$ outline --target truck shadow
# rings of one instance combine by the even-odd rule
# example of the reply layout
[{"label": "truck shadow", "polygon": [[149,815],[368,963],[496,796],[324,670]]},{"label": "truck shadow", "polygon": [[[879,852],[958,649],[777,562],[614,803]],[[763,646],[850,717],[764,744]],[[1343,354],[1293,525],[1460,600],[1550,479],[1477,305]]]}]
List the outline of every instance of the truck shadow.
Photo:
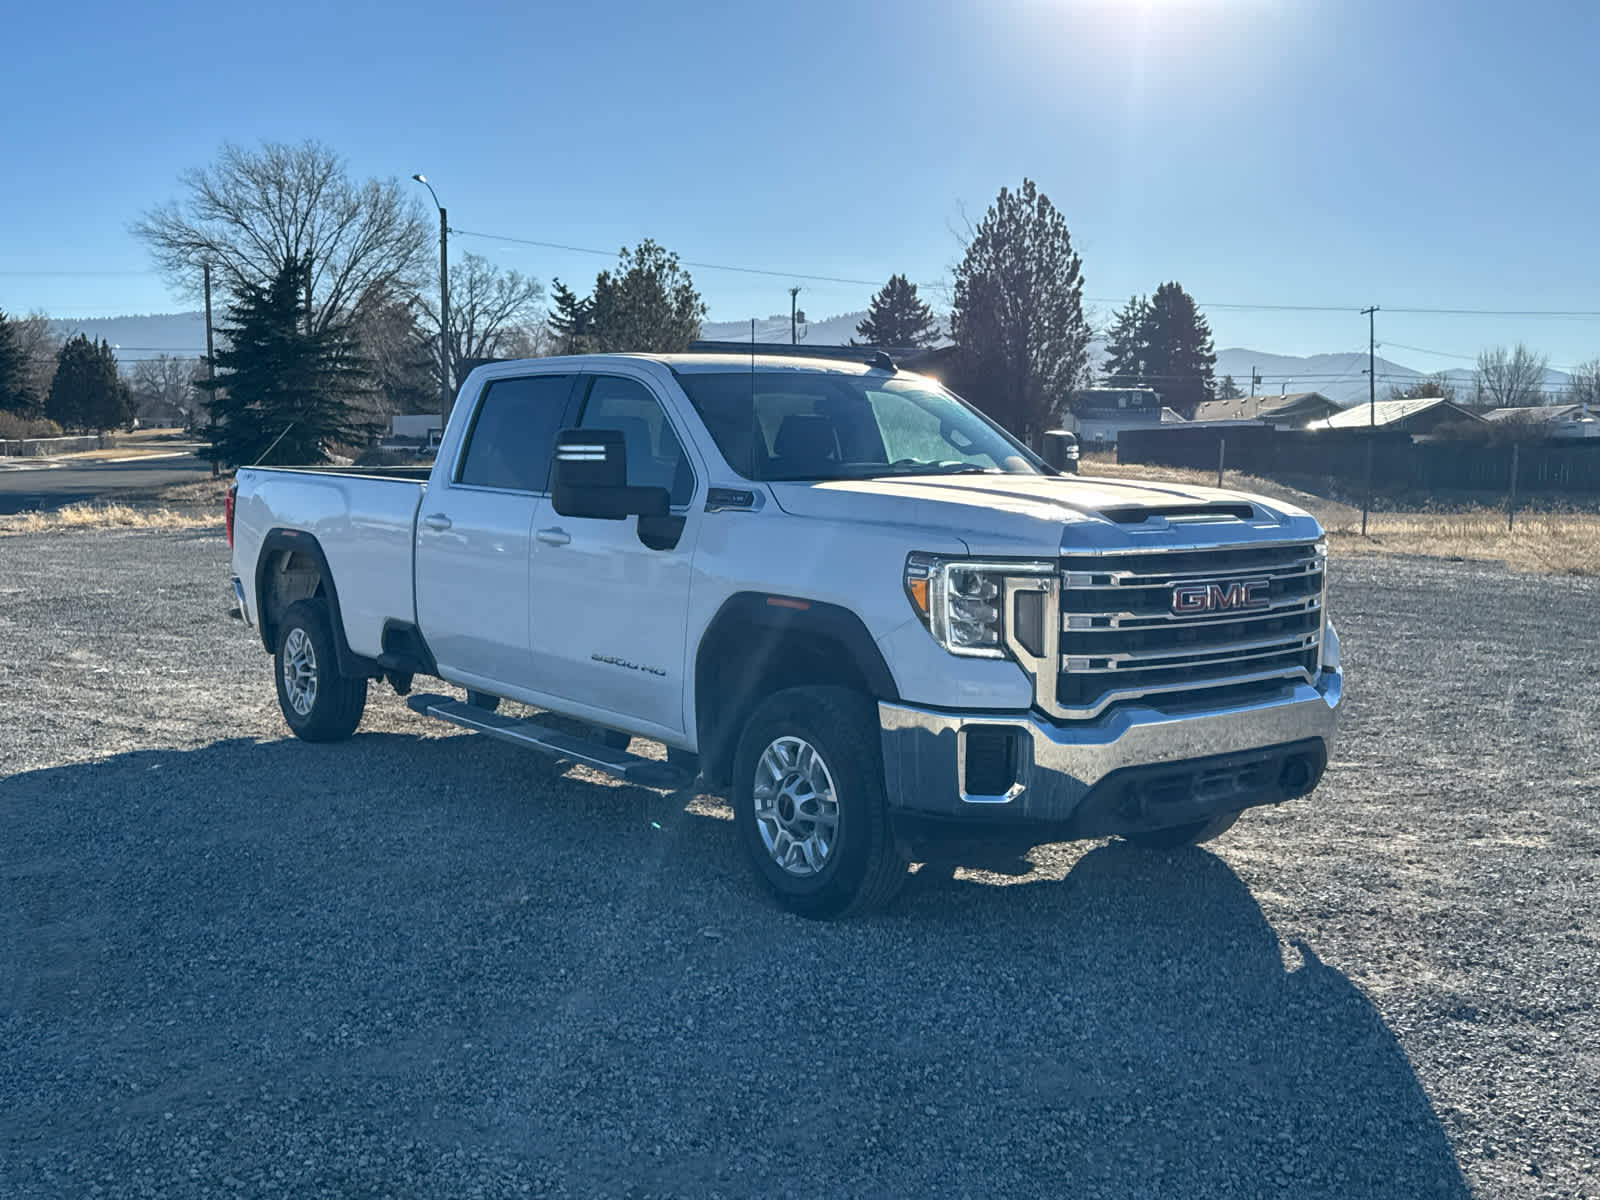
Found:
[{"label": "truck shadow", "polygon": [[[29,1080],[0,1136],[15,1188],[49,1190],[51,1163],[70,1155],[81,1172],[139,1172],[166,1195],[212,1194],[251,1138],[295,1142],[284,1189],[423,1195],[472,1190],[671,1195],[1242,1195],[1463,1197],[1468,1193],[1447,1140],[1406,1056],[1365,995],[1303,943],[1286,952],[1249,891],[1224,861],[1200,849],[1151,857],[1112,844],[1088,850],[1061,881],[926,883],[882,916],[828,926],[776,911],[749,882],[724,811],[687,798],[553,775],[539,760],[480,738],[364,734],[343,747],[224,740],[197,750],[139,752],[0,779],[0,1078]],[[306,1129],[363,1131],[360,1161]],[[184,1144],[209,1147],[198,1175],[172,1174]]]}]

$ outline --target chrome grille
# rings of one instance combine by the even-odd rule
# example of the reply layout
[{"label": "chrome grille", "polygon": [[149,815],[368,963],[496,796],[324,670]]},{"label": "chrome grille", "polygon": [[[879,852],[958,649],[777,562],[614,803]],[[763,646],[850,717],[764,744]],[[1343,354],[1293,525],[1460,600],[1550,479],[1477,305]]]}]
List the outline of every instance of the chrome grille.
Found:
[{"label": "chrome grille", "polygon": [[[1212,688],[1274,677],[1314,676],[1319,667],[1323,622],[1325,561],[1314,542],[1214,549],[1065,556],[1061,561],[1059,656],[1056,707],[1062,715],[1092,715],[1118,699]],[[1258,606],[1195,613],[1174,613],[1174,591],[1185,585],[1219,585],[1222,590],[1253,580]]]}]

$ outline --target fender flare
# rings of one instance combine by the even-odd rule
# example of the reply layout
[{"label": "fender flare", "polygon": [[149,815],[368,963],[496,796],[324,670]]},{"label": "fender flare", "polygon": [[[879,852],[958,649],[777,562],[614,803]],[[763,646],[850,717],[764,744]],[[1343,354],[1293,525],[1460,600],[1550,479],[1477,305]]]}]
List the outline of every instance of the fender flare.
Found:
[{"label": "fender flare", "polygon": [[[786,640],[793,639],[814,645],[818,642],[835,644],[844,655],[841,673],[857,677],[873,699],[899,701],[898,687],[879,647],[860,617],[854,611],[832,604],[800,597],[743,591],[728,597],[705,628],[694,655],[695,718],[702,761],[710,765],[730,756],[751,696],[728,697],[716,687],[720,671],[727,666],[727,647],[770,648],[771,659],[776,660]],[[761,653],[750,665],[749,686],[753,691],[760,683]]]},{"label": "fender flare", "polygon": [[[325,554],[317,539],[306,531],[276,526],[264,536],[257,558],[254,583],[258,626],[264,646],[269,654],[276,652],[275,638],[269,634],[269,624],[265,619],[268,563],[275,552],[284,551],[302,554],[312,559],[317,566],[328,606],[339,669],[343,674],[367,676],[373,674],[371,662],[352,651],[347,640],[334,576]],[[270,631],[275,634],[275,624]]]}]

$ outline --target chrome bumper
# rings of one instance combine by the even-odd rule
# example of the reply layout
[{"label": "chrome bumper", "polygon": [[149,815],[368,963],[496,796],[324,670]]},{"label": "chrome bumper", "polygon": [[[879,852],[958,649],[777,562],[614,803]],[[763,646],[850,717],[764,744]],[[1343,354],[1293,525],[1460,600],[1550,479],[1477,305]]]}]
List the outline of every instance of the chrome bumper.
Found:
[{"label": "chrome bumper", "polygon": [[[1078,825],[1087,830],[1075,836],[1098,836],[1107,819],[1102,801],[1126,807],[1123,797],[1104,795],[1114,787],[1182,787],[1186,767],[1196,781],[1190,803],[1164,815],[1170,825],[1179,812],[1184,818],[1279,801],[1310,790],[1249,786],[1265,766],[1278,770],[1270,752],[1314,758],[1313,786],[1332,750],[1343,678],[1337,666],[1321,672],[1315,683],[1287,682],[1268,696],[1226,707],[1180,706],[1123,706],[1088,721],[1054,724],[1034,714],[955,713],[889,702],[879,702],[887,799],[897,814],[917,815],[965,825]],[[1012,785],[1001,795],[967,792],[967,742],[973,730],[1008,730],[1015,748]],[[1126,820],[1127,827],[1160,826],[1161,815]],[[1218,783],[1232,769],[1238,777],[1234,784]]]},{"label": "chrome bumper", "polygon": [[236,576],[231,579],[231,593],[234,603],[229,615],[235,619],[243,621],[247,626],[252,624],[245,601],[245,594],[241,580]]}]

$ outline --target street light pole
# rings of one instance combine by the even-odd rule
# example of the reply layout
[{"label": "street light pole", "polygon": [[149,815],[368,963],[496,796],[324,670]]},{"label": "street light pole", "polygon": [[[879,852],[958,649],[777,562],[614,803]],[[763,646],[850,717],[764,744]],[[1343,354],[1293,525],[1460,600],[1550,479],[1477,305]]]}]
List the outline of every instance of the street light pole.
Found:
[{"label": "street light pole", "polygon": [[423,174],[417,173],[411,177],[427,188],[438,210],[440,226],[439,238],[440,256],[440,321],[441,419],[441,438],[444,425],[448,423],[453,400],[450,378],[451,356],[449,350],[449,298],[447,238],[448,234],[447,210],[439,203],[436,193]]}]

